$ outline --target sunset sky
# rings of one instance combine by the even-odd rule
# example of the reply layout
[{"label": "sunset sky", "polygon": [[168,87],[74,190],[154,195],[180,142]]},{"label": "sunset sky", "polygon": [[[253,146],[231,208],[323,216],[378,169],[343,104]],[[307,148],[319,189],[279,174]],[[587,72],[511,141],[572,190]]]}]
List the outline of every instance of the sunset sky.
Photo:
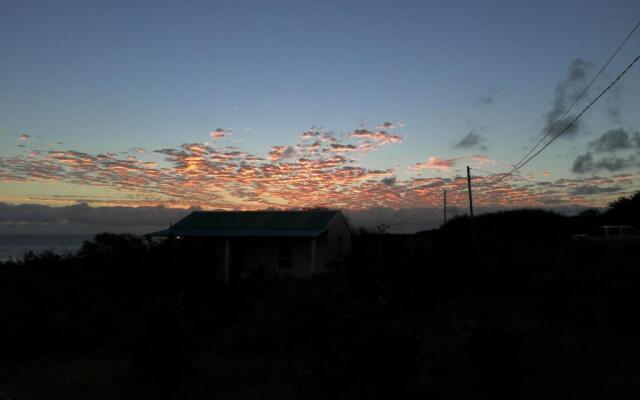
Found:
[{"label": "sunset sky", "polygon": [[[355,210],[375,208],[406,209],[441,206],[443,189],[450,190],[450,202],[464,207],[465,165],[472,166],[478,206],[493,207],[603,205],[640,188],[640,65],[636,65],[576,125],[515,175],[492,185],[493,174],[509,170],[562,114],[640,19],[640,4],[637,0],[613,1],[183,1],[0,1],[0,202],[11,204],[126,206],[200,207],[207,209],[252,209],[324,206]],[[570,115],[575,115],[640,53],[640,32],[636,32]]]}]

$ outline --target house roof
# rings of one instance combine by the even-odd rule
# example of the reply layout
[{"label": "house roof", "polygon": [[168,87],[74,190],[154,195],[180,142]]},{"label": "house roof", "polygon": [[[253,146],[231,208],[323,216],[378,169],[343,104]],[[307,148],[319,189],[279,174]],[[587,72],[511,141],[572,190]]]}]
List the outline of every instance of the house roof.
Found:
[{"label": "house roof", "polygon": [[178,222],[169,229],[148,234],[147,236],[165,236],[174,235],[178,236],[223,237],[317,237],[326,231],[331,220],[337,215],[340,211],[244,211],[236,212],[214,211],[197,211],[190,214]]}]

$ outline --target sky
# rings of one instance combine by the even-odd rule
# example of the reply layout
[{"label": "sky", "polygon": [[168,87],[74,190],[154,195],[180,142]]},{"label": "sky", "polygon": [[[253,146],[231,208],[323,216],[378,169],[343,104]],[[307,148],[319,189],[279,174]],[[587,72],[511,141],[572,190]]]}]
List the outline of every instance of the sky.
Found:
[{"label": "sky", "polygon": [[515,175],[497,181],[498,174],[510,170],[546,132],[554,133],[612,81],[640,52],[640,31],[634,34],[580,102],[561,119],[563,114],[640,18],[638,1],[321,1],[0,1],[0,203],[5,203],[0,229],[28,225],[17,209],[51,207],[148,207],[220,209],[292,209],[306,207],[328,207],[354,211],[439,209],[445,189],[453,209],[465,210],[466,166],[471,166],[475,204],[486,209],[521,207],[598,207],[640,189],[640,63],[636,65],[569,130]]}]

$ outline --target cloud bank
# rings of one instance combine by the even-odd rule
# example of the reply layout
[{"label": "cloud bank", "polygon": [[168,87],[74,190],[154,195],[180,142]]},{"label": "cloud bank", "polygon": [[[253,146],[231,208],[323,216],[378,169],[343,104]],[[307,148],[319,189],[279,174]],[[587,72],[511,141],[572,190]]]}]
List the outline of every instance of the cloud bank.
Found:
[{"label": "cloud bank", "polygon": [[[554,135],[567,126],[575,117],[575,113],[569,113],[569,107],[578,97],[586,85],[587,78],[594,68],[593,64],[582,59],[578,58],[570,62],[566,77],[557,84],[555,90],[551,108],[545,115],[545,124],[542,133],[546,135]],[[576,137],[583,123],[579,119],[568,129],[564,133],[562,137],[569,139]],[[563,117],[566,112],[567,114]]]},{"label": "cloud bank", "polygon": [[[255,154],[221,143],[184,143],[175,147],[156,149],[132,148],[124,152],[89,153],[76,150],[30,149],[27,153],[0,158],[0,179],[4,182],[47,183],[66,183],[107,190],[117,193],[108,197],[95,195],[34,195],[16,200],[0,194],[0,201],[11,202],[59,204],[87,203],[92,206],[154,207],[167,206],[182,208],[198,207],[206,209],[232,210],[291,209],[320,206],[348,210],[363,210],[376,208],[401,209],[441,207],[443,189],[454,195],[467,189],[465,172],[453,169],[461,163],[479,167],[497,162],[483,154],[446,158],[432,156],[410,167],[377,169],[363,166],[360,159],[385,147],[398,145],[404,138],[401,133],[390,133],[381,129],[358,129],[342,134],[312,128],[301,133],[296,143],[274,145],[266,154]],[[543,206],[549,204],[601,204],[624,191],[622,181],[632,184],[636,178],[629,174],[619,174],[609,178],[579,177],[574,180],[538,181],[530,179],[523,181],[517,176],[494,183],[495,175],[474,176],[474,186],[477,190],[473,197],[479,207]],[[593,150],[621,146],[618,133],[604,135],[602,141],[592,144]],[[611,187],[612,191],[576,191],[575,187]],[[584,169],[595,168],[587,158]],[[636,136],[629,136],[628,141],[633,144]]]},{"label": "cloud bank", "polygon": [[130,233],[144,234],[157,230],[163,229],[187,215],[192,210],[160,207],[91,207],[85,203],[70,206],[54,207],[33,204],[13,205],[0,202],[0,233],[59,233],[92,234],[101,232]]},{"label": "cloud bank", "polygon": [[[62,207],[53,207],[33,204],[15,205],[0,203],[0,233],[7,234],[58,234],[62,233],[85,234],[94,234],[104,232],[144,234],[167,228],[171,224],[177,222],[193,210],[189,209],[175,209],[163,207],[91,207],[86,204],[80,204]],[[396,209],[377,207],[365,210],[343,210],[353,229],[357,230],[362,228],[375,231],[376,227],[382,224],[388,225],[390,233],[410,233],[437,228],[442,224],[442,209],[438,207],[424,207],[408,209]],[[449,207],[449,217],[456,215],[464,215],[467,211],[465,203]],[[571,214],[585,209],[578,205],[566,205],[554,209],[560,212]],[[479,214],[505,209],[498,207],[478,207],[475,211]],[[599,189],[577,188],[577,191],[596,191]]]},{"label": "cloud bank", "polygon": [[483,137],[473,130],[472,130],[460,140],[454,144],[454,148],[459,150],[472,149],[474,148],[486,151],[487,150],[486,141]]},{"label": "cloud bank", "polygon": [[573,172],[579,174],[593,173],[599,171],[616,172],[629,169],[640,168],[640,132],[635,132],[631,133],[621,128],[604,132],[600,137],[588,143],[587,147],[588,151],[576,157],[572,167]]}]

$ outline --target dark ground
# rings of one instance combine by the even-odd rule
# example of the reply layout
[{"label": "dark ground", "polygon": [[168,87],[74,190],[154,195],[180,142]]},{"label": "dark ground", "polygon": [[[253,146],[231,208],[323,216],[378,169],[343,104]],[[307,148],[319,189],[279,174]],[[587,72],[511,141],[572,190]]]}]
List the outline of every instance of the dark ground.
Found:
[{"label": "dark ground", "polygon": [[[374,268],[367,246],[375,235],[357,234],[351,259],[335,265],[335,271],[309,279],[278,277],[259,271],[229,287],[212,279],[181,243],[169,242],[148,249],[140,239],[124,235],[102,235],[87,243],[76,257],[32,256],[19,263],[0,266],[0,399],[216,398],[330,398],[340,399],[425,398],[486,398],[539,399],[544,396],[565,399],[637,398],[640,391],[640,250],[636,243],[571,243],[565,223],[541,222],[536,232],[525,231],[513,220],[556,218],[545,213],[488,218],[476,224],[476,251],[468,247],[466,219],[457,220],[438,232],[425,233],[432,245],[395,264],[387,258],[382,268]],[[400,239],[389,236],[381,241],[392,243]]]}]

